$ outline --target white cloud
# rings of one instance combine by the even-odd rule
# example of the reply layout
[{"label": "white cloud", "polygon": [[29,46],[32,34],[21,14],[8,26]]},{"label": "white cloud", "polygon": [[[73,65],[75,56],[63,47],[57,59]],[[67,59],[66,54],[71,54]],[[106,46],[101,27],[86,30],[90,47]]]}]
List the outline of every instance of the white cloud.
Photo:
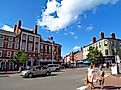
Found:
[{"label": "white cloud", "polygon": [[74,36],[74,39],[78,39],[78,37],[76,36]]},{"label": "white cloud", "polygon": [[82,47],[77,45],[73,47],[73,50],[80,50],[81,48]]},{"label": "white cloud", "polygon": [[67,35],[67,33],[64,33],[64,35]]},{"label": "white cloud", "polygon": [[[112,4],[116,4],[119,0],[75,0],[77,1],[73,0],[62,0],[61,3],[59,3],[55,0],[48,0],[47,4],[46,5],[47,8],[44,11],[41,16],[43,18],[39,19],[38,20],[38,25],[40,25],[40,26],[50,30],[53,31],[55,31],[65,28],[75,21],[77,18],[78,20],[78,16],[82,14],[85,11],[95,8],[100,5]],[[56,17],[51,14],[56,13]]]},{"label": "white cloud", "polygon": [[70,32],[71,36],[72,35],[76,34],[74,32]]},{"label": "white cloud", "polygon": [[1,29],[8,31],[14,32],[14,29],[8,25],[3,25]]},{"label": "white cloud", "polygon": [[93,28],[92,24],[91,23],[90,25],[86,27],[85,31],[89,31],[88,32],[94,29]]}]

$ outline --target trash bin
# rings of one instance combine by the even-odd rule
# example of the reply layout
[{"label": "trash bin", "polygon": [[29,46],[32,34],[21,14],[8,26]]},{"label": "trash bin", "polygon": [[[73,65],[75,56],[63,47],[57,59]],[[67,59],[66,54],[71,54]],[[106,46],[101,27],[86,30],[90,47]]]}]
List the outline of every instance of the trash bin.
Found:
[{"label": "trash bin", "polygon": [[111,67],[111,73],[114,74],[118,74],[117,65],[115,65]]}]

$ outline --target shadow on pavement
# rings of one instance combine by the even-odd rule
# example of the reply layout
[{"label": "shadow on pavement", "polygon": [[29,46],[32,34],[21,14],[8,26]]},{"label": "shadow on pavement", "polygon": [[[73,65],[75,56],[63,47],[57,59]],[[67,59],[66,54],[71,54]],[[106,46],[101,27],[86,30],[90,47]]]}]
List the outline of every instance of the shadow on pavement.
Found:
[{"label": "shadow on pavement", "polygon": [[104,86],[103,89],[109,90],[113,90],[111,89],[116,90],[118,89],[119,90],[121,89],[121,87],[109,86]]},{"label": "shadow on pavement", "polygon": [[17,72],[11,72],[7,71],[9,72],[0,72],[0,75],[7,74],[16,74],[20,72],[15,71]]},{"label": "shadow on pavement", "polygon": [[[35,78],[47,77],[56,76],[59,74],[52,74],[48,76],[44,75],[39,75],[31,77],[34,79]],[[29,80],[29,77],[22,77],[24,78],[28,78]]]},{"label": "shadow on pavement", "polygon": [[[109,86],[104,86],[103,89],[106,90],[120,90],[121,88],[121,87]],[[97,86],[93,89],[96,90],[100,90],[102,88],[99,86]]]},{"label": "shadow on pavement", "polygon": [[1,78],[11,77],[9,75],[0,75],[0,79]]},{"label": "shadow on pavement", "polygon": [[57,76],[59,74],[52,74],[49,76]]}]

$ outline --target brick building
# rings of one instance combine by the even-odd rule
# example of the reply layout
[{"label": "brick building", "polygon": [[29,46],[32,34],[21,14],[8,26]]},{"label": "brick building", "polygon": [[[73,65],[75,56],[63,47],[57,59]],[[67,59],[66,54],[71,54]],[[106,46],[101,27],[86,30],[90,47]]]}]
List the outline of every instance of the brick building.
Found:
[{"label": "brick building", "polygon": [[74,52],[70,52],[70,54],[66,55],[64,58],[64,63],[71,64],[75,64],[75,65],[81,61],[82,59],[83,61],[83,51],[81,47],[81,50]]},{"label": "brick building", "polygon": [[[31,61],[32,62],[36,62],[34,61],[40,62],[42,60],[51,60],[53,59],[59,61],[61,58],[61,47],[62,47],[61,45],[56,43],[53,41],[54,42],[49,41],[45,41],[37,32],[38,31],[37,26],[36,24],[34,27],[34,29],[30,29],[22,27],[22,24],[20,20],[19,20],[17,25],[14,26],[14,32],[7,31],[0,29],[0,68],[3,69],[7,69],[5,68],[12,69],[10,68],[14,69],[15,67],[15,63],[11,63],[10,60],[18,51],[24,51],[28,54],[29,58],[27,64]],[[53,54],[52,51],[52,46],[53,48]]]}]

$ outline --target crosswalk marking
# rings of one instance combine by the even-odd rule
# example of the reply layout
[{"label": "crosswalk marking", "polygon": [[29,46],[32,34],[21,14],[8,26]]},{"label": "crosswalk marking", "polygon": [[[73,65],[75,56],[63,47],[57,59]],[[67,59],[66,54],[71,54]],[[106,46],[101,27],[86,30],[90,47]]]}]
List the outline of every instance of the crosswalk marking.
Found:
[{"label": "crosswalk marking", "polygon": [[78,90],[87,90],[88,88],[88,86],[82,86],[78,88],[76,89]]}]

